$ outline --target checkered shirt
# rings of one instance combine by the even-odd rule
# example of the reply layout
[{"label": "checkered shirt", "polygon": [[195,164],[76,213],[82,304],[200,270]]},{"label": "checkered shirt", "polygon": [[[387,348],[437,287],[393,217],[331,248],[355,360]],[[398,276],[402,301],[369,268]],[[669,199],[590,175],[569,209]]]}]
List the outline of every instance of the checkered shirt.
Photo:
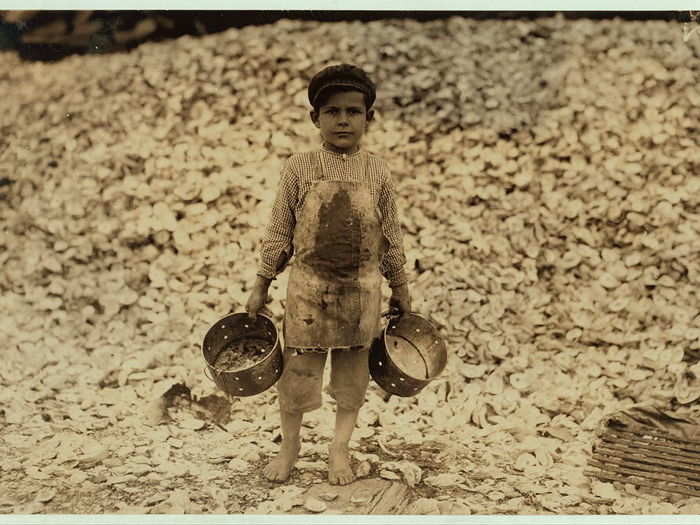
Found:
[{"label": "checkered shirt", "polygon": [[[394,187],[386,161],[371,153],[360,150],[352,154],[341,154],[324,149],[319,150],[326,170],[324,174],[325,180],[349,181],[360,182],[367,185],[382,218],[382,230],[389,244],[380,264],[380,272],[388,280],[391,287],[396,287],[408,282],[404,267],[406,260],[403,247],[402,234],[394,197]],[[284,262],[290,253],[297,216],[301,212],[305,197],[315,180],[320,180],[317,157],[318,151],[295,154],[286,160],[282,168],[277,194],[261,246],[258,275],[273,280],[281,270]],[[367,170],[364,174],[365,158]]]}]

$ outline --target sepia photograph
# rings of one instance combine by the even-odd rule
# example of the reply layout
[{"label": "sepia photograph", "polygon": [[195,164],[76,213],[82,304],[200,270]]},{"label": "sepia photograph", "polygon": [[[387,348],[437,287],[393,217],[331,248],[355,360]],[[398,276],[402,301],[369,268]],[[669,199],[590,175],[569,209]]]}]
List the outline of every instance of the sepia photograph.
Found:
[{"label": "sepia photograph", "polygon": [[369,524],[381,519],[453,523],[577,523],[577,519],[604,517],[616,523],[698,523],[700,512],[700,10],[641,11],[9,10],[0,13],[0,524],[20,519],[114,517],[116,524],[181,517],[251,523],[331,523],[344,516]]}]

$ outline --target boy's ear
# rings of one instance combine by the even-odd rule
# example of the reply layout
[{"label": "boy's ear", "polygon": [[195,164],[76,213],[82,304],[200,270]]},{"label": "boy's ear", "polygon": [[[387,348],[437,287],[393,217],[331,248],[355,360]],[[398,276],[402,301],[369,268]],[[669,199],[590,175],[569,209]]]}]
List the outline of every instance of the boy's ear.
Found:
[{"label": "boy's ear", "polygon": [[319,117],[318,119],[319,115],[318,112],[314,109],[312,109],[309,114],[312,121],[317,128],[320,128]]},{"label": "boy's ear", "polygon": [[372,121],[373,121],[374,115],[374,111],[375,110],[371,109],[367,111],[366,118],[366,122],[368,123]]}]

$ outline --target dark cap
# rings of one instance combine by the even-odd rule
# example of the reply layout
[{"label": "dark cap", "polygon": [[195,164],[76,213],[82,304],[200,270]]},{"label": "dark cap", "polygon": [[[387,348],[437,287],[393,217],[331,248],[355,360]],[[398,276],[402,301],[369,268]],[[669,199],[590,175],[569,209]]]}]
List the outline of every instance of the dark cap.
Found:
[{"label": "dark cap", "polygon": [[327,67],[317,73],[311,80],[308,89],[308,97],[311,105],[315,107],[318,98],[322,91],[332,87],[342,87],[355,89],[365,94],[368,110],[373,104],[376,97],[376,88],[374,84],[363,70],[351,64],[342,64]]}]

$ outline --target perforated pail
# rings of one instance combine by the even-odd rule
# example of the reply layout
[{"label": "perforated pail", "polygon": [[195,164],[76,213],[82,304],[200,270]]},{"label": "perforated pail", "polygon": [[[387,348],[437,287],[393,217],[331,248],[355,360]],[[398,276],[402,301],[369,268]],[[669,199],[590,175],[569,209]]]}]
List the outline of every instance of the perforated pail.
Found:
[{"label": "perforated pail", "polygon": [[[234,396],[249,396],[258,394],[270,388],[281,376],[283,364],[282,359],[282,350],[277,331],[273,321],[264,315],[258,315],[253,321],[246,312],[229,314],[212,325],[206,334],[202,346],[202,353],[207,365],[210,379],[223,391]],[[253,356],[246,356],[247,366],[240,369],[224,368],[216,365],[219,354],[225,350],[238,347],[245,348],[246,341],[264,342],[264,349],[270,348],[259,355],[259,361]]]},{"label": "perforated pail", "polygon": [[415,395],[444,370],[447,360],[447,346],[435,326],[417,313],[409,313],[398,317],[390,318],[382,333],[372,344],[369,357],[369,367],[372,378],[387,392],[400,396],[406,397]]}]

